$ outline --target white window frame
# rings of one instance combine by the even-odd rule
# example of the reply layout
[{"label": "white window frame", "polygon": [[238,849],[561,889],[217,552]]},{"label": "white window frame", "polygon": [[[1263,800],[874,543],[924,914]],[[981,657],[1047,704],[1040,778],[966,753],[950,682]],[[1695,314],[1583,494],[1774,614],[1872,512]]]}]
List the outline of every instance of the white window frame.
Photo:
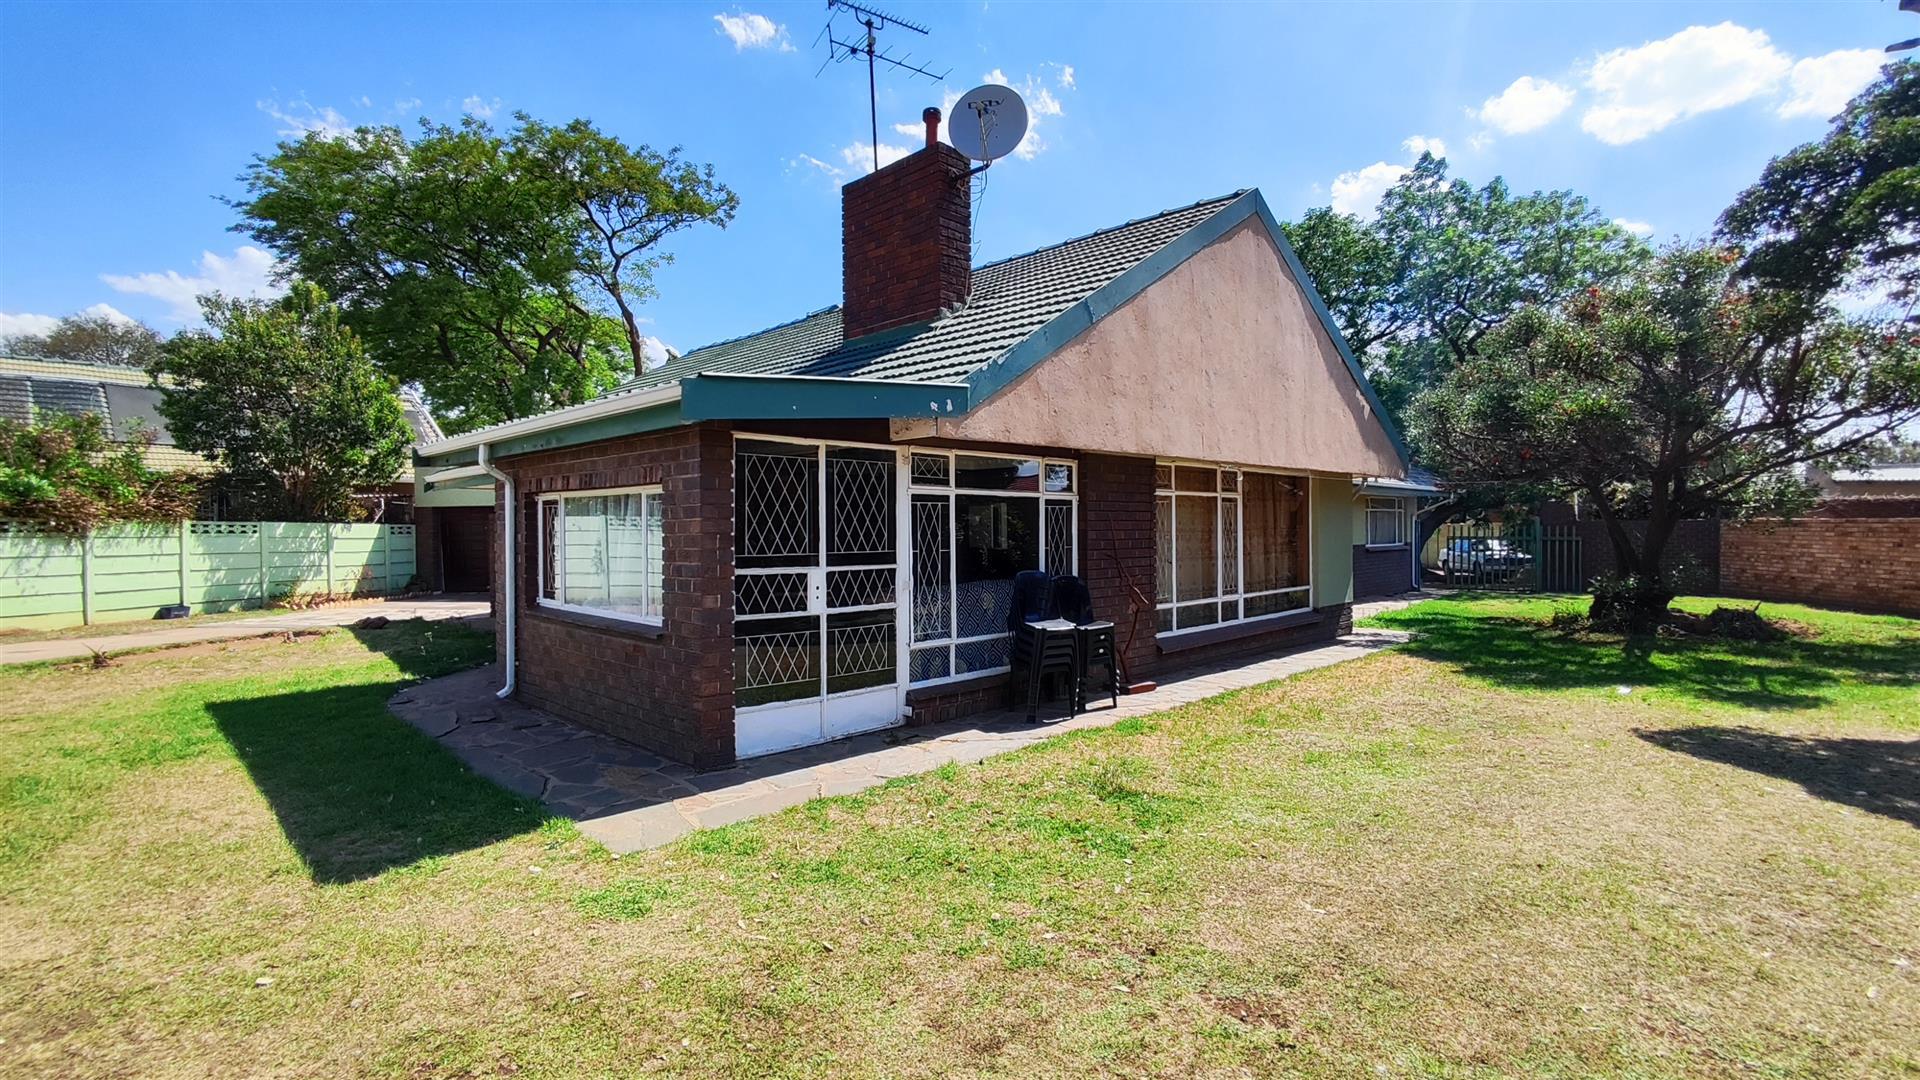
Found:
[{"label": "white window frame", "polygon": [[[653,614],[633,613],[568,603],[556,598],[566,596],[564,557],[552,562],[555,578],[552,584],[556,599],[548,599],[549,537],[545,522],[545,508],[549,503],[555,506],[554,527],[561,537],[565,535],[565,502],[570,499],[580,499],[638,494],[644,497],[642,513],[643,520],[647,519],[647,503],[662,499],[664,492],[659,484],[615,488],[545,493],[536,496],[534,530],[537,535],[535,598],[539,607],[653,627],[664,627],[664,600],[665,594],[664,551],[659,575],[660,594],[653,603],[660,610]],[[661,543],[664,550],[665,519],[663,505]]]},{"label": "white window frame", "polygon": [[[1297,618],[1312,612],[1315,608],[1312,567],[1317,545],[1312,542],[1313,504],[1309,474],[1176,459],[1156,460],[1155,511],[1158,515],[1160,500],[1166,496],[1177,520],[1169,523],[1170,563],[1176,572],[1179,564],[1177,515],[1179,497],[1213,497],[1215,512],[1215,593],[1214,597],[1180,599],[1176,582],[1168,582],[1167,600],[1161,603],[1156,595],[1156,638],[1173,638],[1231,627]],[[1244,486],[1239,477],[1252,472],[1301,480],[1307,502],[1303,541],[1306,548],[1306,564],[1301,571],[1308,584],[1273,590],[1245,591],[1245,571]],[[1235,616],[1199,626],[1158,630],[1158,612],[1173,611],[1176,625],[1178,608],[1207,604],[1232,605]],[[1248,617],[1244,615],[1246,600],[1304,592],[1307,604],[1302,608]],[[1235,502],[1233,592],[1221,588],[1227,569],[1220,542],[1226,537],[1220,519],[1227,500]],[[1178,490],[1176,469],[1212,470],[1216,476],[1211,492]],[[1221,491],[1222,473],[1235,475],[1231,491]],[[1166,470],[1167,485],[1159,483],[1160,471]]]},{"label": "white window frame", "polygon": [[[949,554],[946,568],[948,587],[947,637],[916,641],[912,639],[911,596],[902,605],[908,627],[907,679],[911,680],[911,653],[944,647],[948,653],[947,675],[909,683],[916,689],[1009,673],[1010,665],[955,673],[954,664],[958,647],[1010,636],[1007,631],[957,637],[957,541],[956,496],[968,494],[1033,498],[1040,502],[1038,541],[1040,569],[1054,575],[1077,573],[1080,559],[1079,510],[1082,476],[1077,460],[967,447],[941,448],[913,446],[908,461],[909,487],[906,500],[910,508],[914,494],[946,495]],[[955,456],[984,457],[1038,462],[1039,472],[1034,492],[956,487]],[[1070,506],[1072,565],[1062,569],[1047,564],[1046,503],[1067,502]],[[946,482],[923,481],[912,473],[911,456],[946,457]],[[1061,466],[1068,468],[1069,490],[1065,492],[1045,491],[1049,468]],[[905,547],[906,565],[910,567],[913,553],[910,535]]]},{"label": "white window frame", "polygon": [[[1370,550],[1391,550],[1408,546],[1408,527],[1405,500],[1395,497],[1368,496],[1366,500],[1365,546]],[[1389,541],[1376,540],[1374,524],[1377,518],[1387,518],[1393,521],[1397,539]]]}]

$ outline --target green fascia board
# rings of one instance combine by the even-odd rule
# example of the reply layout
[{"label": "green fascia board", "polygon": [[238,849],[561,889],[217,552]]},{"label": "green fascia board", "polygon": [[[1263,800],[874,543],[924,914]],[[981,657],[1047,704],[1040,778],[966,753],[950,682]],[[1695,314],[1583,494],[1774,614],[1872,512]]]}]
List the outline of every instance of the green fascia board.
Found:
[{"label": "green fascia board", "polygon": [[708,420],[920,418],[957,416],[969,410],[970,388],[966,383],[932,382],[808,376],[781,376],[727,373],[702,373],[681,381],[681,411],[687,422]]},{"label": "green fascia board", "polygon": [[1411,467],[1411,457],[1403,439],[1304,268],[1257,188],[1245,194],[1073,306],[967,378],[974,404],[981,404],[1069,342],[1250,217],[1259,217],[1372,409],[1376,419],[1391,440],[1404,467]]},{"label": "green fascia board", "polygon": [[615,438],[664,430],[683,425],[689,421],[683,416],[680,402],[670,401],[655,406],[618,413],[561,427],[489,443],[491,458],[500,458],[580,445]]},{"label": "green fascia board", "polygon": [[422,482],[427,491],[473,489],[492,489],[497,482],[489,475],[469,476],[449,481],[438,481],[428,478]]},{"label": "green fascia board", "polygon": [[416,474],[423,470],[466,466],[479,464],[477,449],[472,447],[440,454],[423,454],[416,446],[412,455]]}]

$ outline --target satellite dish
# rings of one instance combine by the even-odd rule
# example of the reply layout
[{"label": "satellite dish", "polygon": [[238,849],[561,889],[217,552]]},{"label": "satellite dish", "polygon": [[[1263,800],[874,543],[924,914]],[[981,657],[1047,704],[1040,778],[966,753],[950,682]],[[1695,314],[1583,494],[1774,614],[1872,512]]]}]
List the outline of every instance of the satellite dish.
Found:
[{"label": "satellite dish", "polygon": [[1020,144],[1028,129],[1028,113],[1024,102],[1016,91],[1003,85],[987,84],[969,91],[957,101],[947,122],[949,139],[953,146],[971,159],[988,163],[1005,156]]}]

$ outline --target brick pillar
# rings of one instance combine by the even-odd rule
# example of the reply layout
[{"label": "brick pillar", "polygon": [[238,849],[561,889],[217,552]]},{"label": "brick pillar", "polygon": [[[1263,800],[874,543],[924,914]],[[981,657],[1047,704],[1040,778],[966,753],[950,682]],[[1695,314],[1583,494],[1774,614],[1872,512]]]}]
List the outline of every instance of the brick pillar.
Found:
[{"label": "brick pillar", "polygon": [[[1158,658],[1153,605],[1157,573],[1154,507],[1154,462],[1150,459],[1086,453],[1080,462],[1081,566],[1098,616],[1116,624],[1116,644],[1122,651],[1129,675],[1136,679],[1150,678]],[[1146,600],[1146,610],[1139,610],[1135,590]]]}]

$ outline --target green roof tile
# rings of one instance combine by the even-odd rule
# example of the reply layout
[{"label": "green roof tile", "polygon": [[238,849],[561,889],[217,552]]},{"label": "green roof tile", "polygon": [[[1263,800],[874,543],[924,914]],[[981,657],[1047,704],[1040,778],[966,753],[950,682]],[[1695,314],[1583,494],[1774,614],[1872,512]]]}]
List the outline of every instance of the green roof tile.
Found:
[{"label": "green roof tile", "polygon": [[962,309],[928,323],[874,334],[843,343],[840,310],[837,306],[752,334],[695,349],[612,390],[609,396],[655,387],[705,372],[846,377],[921,382],[959,382],[1037,331],[1047,323],[1236,200],[1244,192],[1235,192],[975,268],[971,298]]}]

